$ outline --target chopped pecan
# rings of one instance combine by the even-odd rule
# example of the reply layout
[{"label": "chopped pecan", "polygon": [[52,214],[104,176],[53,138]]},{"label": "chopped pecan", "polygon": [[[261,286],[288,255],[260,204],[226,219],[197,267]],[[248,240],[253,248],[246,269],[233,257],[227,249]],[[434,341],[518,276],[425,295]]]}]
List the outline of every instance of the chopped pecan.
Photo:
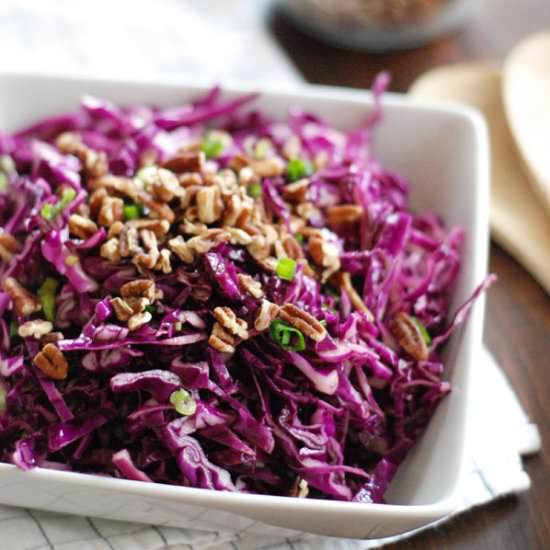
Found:
[{"label": "chopped pecan", "polygon": [[313,164],[315,171],[319,171],[326,167],[328,164],[329,160],[329,156],[327,152],[328,151],[320,151],[314,156],[313,163]]},{"label": "chopped pecan", "polygon": [[120,233],[119,238],[119,247],[118,249],[121,257],[128,257],[133,256],[141,251],[141,247],[139,245],[138,232],[136,228],[126,224]]},{"label": "chopped pecan", "polygon": [[62,380],[66,379],[68,372],[68,364],[63,354],[54,343],[49,343],[44,346],[40,352],[36,354],[33,360],[34,365],[45,375],[50,378],[56,380]]},{"label": "chopped pecan", "polygon": [[355,289],[352,283],[350,274],[347,272],[342,272],[337,275],[337,282],[341,288],[345,291],[355,309],[367,313],[370,321],[371,319],[371,322],[374,318],[372,314],[360,296]]},{"label": "chopped pecan", "polygon": [[239,284],[242,289],[253,297],[257,299],[263,298],[264,294],[261,283],[257,281],[250,276],[245,274],[239,273],[237,276]]},{"label": "chopped pecan", "polygon": [[250,161],[249,165],[258,176],[262,178],[279,176],[283,174],[284,170],[284,164],[281,159],[274,157],[270,157],[265,159],[254,159]]},{"label": "chopped pecan", "polygon": [[234,227],[225,227],[224,229],[229,233],[230,237],[230,243],[236,245],[248,245],[252,242],[252,238],[247,232],[242,229]]},{"label": "chopped pecan", "polygon": [[248,251],[254,259],[258,260],[262,260],[268,257],[270,253],[271,246],[267,244],[266,236],[261,235],[257,235],[252,238],[251,243],[247,247]]},{"label": "chopped pecan", "polygon": [[200,222],[194,223],[188,220],[189,219],[184,219],[183,224],[180,225],[180,231],[185,234],[190,235],[198,235],[204,233],[208,229],[206,225]]},{"label": "chopped pecan", "polygon": [[183,218],[191,222],[195,222],[199,219],[198,214],[198,210],[197,206],[191,206],[187,208],[186,207]]},{"label": "chopped pecan", "polygon": [[216,307],[213,312],[213,314],[217,320],[220,326],[230,333],[242,339],[248,339],[248,327],[246,321],[237,317],[235,313],[228,307]]},{"label": "chopped pecan", "polygon": [[178,236],[173,238],[168,241],[168,245],[171,251],[178,256],[180,260],[187,264],[192,263],[194,259],[194,255],[192,250],[188,246],[182,236]]},{"label": "chopped pecan", "polygon": [[361,206],[354,204],[341,204],[343,205],[331,206],[326,209],[327,220],[330,225],[335,225],[354,222],[360,219],[363,214],[363,209]]},{"label": "chopped pecan", "polygon": [[102,244],[100,250],[100,256],[106,259],[113,263],[119,262],[121,258],[119,250],[119,242],[117,238],[111,238]]},{"label": "chopped pecan", "polygon": [[20,248],[19,244],[11,234],[0,229],[0,258],[6,262],[8,262],[12,259],[13,255],[19,252]]},{"label": "chopped pecan", "polygon": [[227,201],[225,206],[225,210],[223,216],[223,226],[235,226],[241,214],[242,210],[242,202],[241,198],[237,195],[232,195]]},{"label": "chopped pecan", "polygon": [[204,187],[199,190],[196,195],[196,199],[198,211],[198,216],[200,221],[206,224],[212,223],[219,219],[223,208],[223,205],[221,201],[219,188],[215,186],[207,186],[209,187]]},{"label": "chopped pecan", "polygon": [[136,220],[131,220],[126,223],[130,227],[138,229],[146,229],[151,231],[159,238],[167,234],[170,228],[170,223],[165,219],[140,219]]},{"label": "chopped pecan", "polygon": [[[131,297],[126,300],[127,303],[132,310],[134,314],[140,313],[144,312],[151,303],[149,299],[144,297]],[[155,293],[155,299],[162,299],[161,292],[158,288]]]},{"label": "chopped pecan", "polygon": [[340,268],[339,250],[336,244],[324,238],[322,232],[320,235],[310,237],[308,243],[308,250],[312,258],[316,264],[325,268],[322,279],[325,281]]},{"label": "chopped pecan", "polygon": [[202,175],[198,172],[192,172],[188,173],[181,174],[178,178],[181,186],[185,188],[196,186],[200,186],[204,183]]},{"label": "chopped pecan", "polygon": [[103,176],[108,172],[108,161],[105,152],[100,151],[96,151],[88,147],[81,147],[77,154],[83,165],[83,171],[88,177],[95,178]]},{"label": "chopped pecan", "polygon": [[85,240],[95,234],[97,230],[97,225],[91,220],[87,218],[77,214],[72,214],[69,218],[68,222],[69,232],[74,235],[80,239]]},{"label": "chopped pecan", "polygon": [[98,223],[103,226],[108,227],[112,225],[116,221],[121,221],[123,218],[123,210],[124,204],[122,199],[117,197],[104,197],[98,216]]},{"label": "chopped pecan", "polygon": [[97,217],[103,203],[104,199],[108,197],[108,194],[105,188],[99,188],[91,194],[88,203],[90,210],[90,216]]},{"label": "chopped pecan", "polygon": [[223,242],[227,242],[229,239],[229,234],[223,229],[212,228],[197,236],[193,237],[186,242],[188,248],[197,254],[204,254],[214,247]]},{"label": "chopped pecan", "polygon": [[326,336],[326,330],[324,326],[312,316],[308,313],[295,305],[290,303],[282,306],[279,312],[279,317],[299,330],[306,336],[318,342],[322,341]]},{"label": "chopped pecan", "polygon": [[241,152],[237,152],[231,159],[229,162],[229,167],[237,172],[238,172],[244,167],[250,166],[251,159],[245,154]]},{"label": "chopped pecan", "polygon": [[305,201],[306,195],[310,182],[309,178],[303,178],[295,182],[287,184],[283,188],[283,197],[287,200],[291,202],[298,203]]},{"label": "chopped pecan", "polygon": [[140,186],[133,179],[121,176],[107,175],[94,180],[90,183],[90,187],[95,188],[99,190],[103,188],[110,194],[116,195],[120,197],[127,197],[135,201],[140,190]]},{"label": "chopped pecan", "polygon": [[175,173],[192,172],[201,172],[205,161],[205,154],[201,151],[190,151],[188,152],[184,152],[170,159],[163,163],[162,167]]},{"label": "chopped pecan", "polygon": [[286,235],[282,241],[283,246],[287,256],[293,259],[304,259],[304,254],[303,250],[301,246],[295,238],[291,235]]},{"label": "chopped pecan", "polygon": [[284,246],[283,245],[282,241],[278,240],[274,242],[274,249],[275,257],[278,259],[288,258],[288,256]]},{"label": "chopped pecan", "polygon": [[238,182],[237,177],[233,171],[228,169],[224,169],[219,172],[215,178],[215,182],[219,188],[221,192],[222,197],[227,197],[231,196],[238,191]]},{"label": "chopped pecan", "polygon": [[151,313],[146,311],[144,312],[135,314],[128,319],[128,328],[130,331],[134,331],[140,328],[151,321],[152,317]]},{"label": "chopped pecan", "polygon": [[120,293],[122,297],[126,299],[135,298],[147,298],[151,304],[155,299],[155,282],[150,279],[138,279],[125,283],[120,289]]},{"label": "chopped pecan", "polygon": [[398,342],[401,347],[411,356],[418,361],[427,360],[429,356],[429,350],[418,325],[411,316],[402,311],[394,315],[393,319],[390,321],[389,326],[391,332]]},{"label": "chopped pecan", "polygon": [[119,237],[124,227],[124,223],[120,221],[116,221],[110,226],[107,234],[107,238],[110,239],[114,237]]},{"label": "chopped pecan", "polygon": [[268,329],[273,321],[279,313],[279,306],[263,298],[260,309],[256,317],[254,325],[255,329],[260,332]]},{"label": "chopped pecan", "polygon": [[256,259],[256,262],[266,271],[271,272],[275,272],[277,266],[278,260],[272,256],[262,259]]},{"label": "chopped pecan", "polygon": [[159,254],[159,258],[156,265],[155,264],[155,269],[161,271],[166,274],[170,273],[172,272],[172,268],[170,259],[171,255],[171,251],[167,249],[162,249]]},{"label": "chopped pecan", "polygon": [[51,322],[45,320],[39,319],[28,321],[20,325],[18,329],[18,333],[20,337],[25,338],[32,337],[36,339],[39,339],[46,334],[53,330],[53,326]]},{"label": "chopped pecan", "polygon": [[64,338],[64,336],[62,332],[50,332],[45,334],[40,338],[40,342],[41,346],[44,346],[50,343],[55,344]]},{"label": "chopped pecan", "polygon": [[144,184],[145,190],[151,194],[153,198],[162,202],[170,202],[174,197],[182,194],[183,190],[176,175],[171,171],[163,168],[159,168],[152,166],[143,170],[140,178]]},{"label": "chopped pecan", "polygon": [[134,313],[133,309],[126,300],[119,297],[116,297],[112,299],[111,298],[110,303],[114,311],[116,316],[119,321],[126,322]]},{"label": "chopped pecan", "polygon": [[170,224],[174,223],[175,219],[175,215],[172,209],[167,204],[154,200],[152,196],[148,192],[142,191],[137,195],[136,201],[142,204],[148,208],[153,213],[162,220],[167,220]]},{"label": "chopped pecan", "polygon": [[239,184],[246,187],[253,183],[257,183],[259,180],[258,176],[250,166],[244,166],[239,170],[238,175],[238,180]]},{"label": "chopped pecan", "polygon": [[306,221],[308,221],[314,217],[319,217],[320,213],[319,209],[315,207],[313,203],[307,201],[298,204],[295,208],[297,214]]},{"label": "chopped pecan", "polygon": [[133,257],[132,262],[140,268],[153,269],[159,258],[158,242],[155,233],[148,229],[142,229],[138,232],[143,245],[144,251],[137,254]]},{"label": "chopped pecan", "polygon": [[230,334],[216,321],[213,326],[212,332],[210,336],[208,341],[209,345],[218,351],[225,353],[233,353],[235,350],[235,341],[234,337]]},{"label": "chopped pecan", "polygon": [[18,315],[26,317],[40,310],[42,306],[38,299],[21,285],[12,277],[7,277],[3,284],[4,291],[8,293],[13,302],[15,311]]}]

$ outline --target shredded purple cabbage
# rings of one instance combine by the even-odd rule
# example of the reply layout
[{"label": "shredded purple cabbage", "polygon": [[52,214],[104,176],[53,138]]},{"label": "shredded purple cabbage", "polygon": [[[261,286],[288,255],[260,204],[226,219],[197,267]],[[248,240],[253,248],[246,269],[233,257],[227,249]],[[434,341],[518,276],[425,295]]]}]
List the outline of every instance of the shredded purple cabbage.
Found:
[{"label": "shredded purple cabbage", "polygon": [[[5,402],[0,419],[0,459],[26,470],[39,466],[208,489],[380,503],[399,464],[421,435],[441,400],[451,391],[440,354],[442,344],[466,317],[474,299],[494,281],[490,276],[452,317],[448,305],[460,267],[460,252],[465,233],[459,228],[447,228],[436,214],[412,212],[408,206],[409,183],[401,176],[380,166],[371,151],[372,129],[382,116],[380,97],[388,82],[385,74],[374,85],[375,107],[355,131],[338,131],[313,114],[293,109],[286,120],[274,120],[252,107],[256,93],[227,101],[217,87],[193,103],[170,109],[144,106],[121,107],[86,95],[78,111],[45,119],[10,135],[0,134],[0,278],[0,389]],[[153,282],[153,293],[125,294],[128,283],[145,280]],[[286,314],[290,303],[305,316],[305,326]],[[168,223],[146,234],[138,222],[145,221]],[[52,349],[62,357],[57,372],[48,367]],[[275,309],[267,324],[257,322],[269,304]],[[28,332],[35,321],[52,323],[39,333]],[[121,248],[130,242],[133,230],[134,251]],[[222,320],[228,310],[235,324]]]}]

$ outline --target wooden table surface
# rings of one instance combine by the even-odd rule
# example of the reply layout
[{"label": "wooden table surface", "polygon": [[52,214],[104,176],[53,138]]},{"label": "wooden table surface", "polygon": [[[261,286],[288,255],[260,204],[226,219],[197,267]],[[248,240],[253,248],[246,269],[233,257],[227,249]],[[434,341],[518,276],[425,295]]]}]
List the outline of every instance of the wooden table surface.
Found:
[{"label": "wooden table surface", "polygon": [[[489,291],[485,332],[485,340],[508,375],[529,415],[539,426],[543,442],[543,452],[526,460],[525,466],[532,480],[532,487],[527,494],[508,497],[468,512],[438,528],[387,548],[416,550],[425,549],[516,549],[520,550],[550,549],[550,298],[520,265],[494,243],[491,248],[490,269],[499,276],[499,282]],[[466,60],[491,58],[502,59],[513,45],[524,36],[542,29],[550,29],[550,0],[479,0],[479,12],[464,30],[424,47],[409,51],[374,55],[349,51],[329,46],[303,34],[276,13],[271,18],[271,30],[306,79],[310,82],[368,88],[374,75],[380,70],[389,69],[393,76],[391,90],[406,91],[415,78],[427,69],[444,64]]]}]

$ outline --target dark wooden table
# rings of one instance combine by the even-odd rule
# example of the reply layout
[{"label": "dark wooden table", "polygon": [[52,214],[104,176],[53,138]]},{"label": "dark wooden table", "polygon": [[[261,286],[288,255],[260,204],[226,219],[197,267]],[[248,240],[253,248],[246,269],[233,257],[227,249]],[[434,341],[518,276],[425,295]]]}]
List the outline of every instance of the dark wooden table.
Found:
[{"label": "dark wooden table", "polygon": [[[503,499],[467,513],[441,527],[391,547],[396,549],[516,549],[521,550],[550,549],[550,297],[513,258],[493,243],[491,250],[490,269],[499,276],[499,283],[489,292],[485,336],[485,340],[510,378],[531,418],[537,422],[542,435],[543,449],[537,456],[527,459],[525,466],[533,482],[529,493]],[[382,69],[388,69],[393,73],[392,91],[406,91],[415,78],[427,69],[443,64],[466,60],[490,58],[502,59],[513,45],[525,35],[545,28],[550,30],[550,0],[479,0],[479,13],[463,31],[422,48],[403,52],[373,55],[334,48],[302,34],[279,15],[272,15],[271,24],[272,31],[306,79],[310,82],[368,88],[374,75]]]}]

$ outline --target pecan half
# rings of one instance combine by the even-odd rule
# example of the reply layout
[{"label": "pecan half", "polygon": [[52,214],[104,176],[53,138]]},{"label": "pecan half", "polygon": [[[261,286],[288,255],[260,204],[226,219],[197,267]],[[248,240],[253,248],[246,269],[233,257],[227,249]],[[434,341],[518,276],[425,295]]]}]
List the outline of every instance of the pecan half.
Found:
[{"label": "pecan half", "polygon": [[162,167],[173,172],[179,173],[188,172],[201,172],[205,161],[205,154],[201,151],[192,151],[188,152],[184,152],[168,160],[162,164]]},{"label": "pecan half", "polygon": [[4,291],[8,293],[13,302],[15,311],[18,315],[26,317],[40,310],[42,306],[38,299],[21,285],[12,277],[7,277],[3,284]]},{"label": "pecan half", "polygon": [[360,219],[364,211],[361,206],[354,204],[342,204],[344,205],[331,206],[326,208],[326,212],[327,220],[330,225],[335,225],[354,222]]},{"label": "pecan half", "polygon": [[50,378],[56,380],[62,380],[66,379],[68,372],[68,364],[62,352],[57,347],[55,344],[47,343],[40,352],[36,354],[33,360],[34,365],[45,375]]},{"label": "pecan half", "polygon": [[318,342],[322,341],[326,336],[326,330],[324,326],[311,315],[293,304],[286,304],[280,308],[279,317],[299,330],[306,336]]},{"label": "pecan half", "polygon": [[239,273],[237,276],[239,284],[242,289],[253,297],[257,299],[263,298],[264,294],[261,283],[257,281],[250,276],[242,273]]},{"label": "pecan half", "polygon": [[83,216],[76,214],[72,214],[69,218],[68,222],[69,232],[80,239],[85,240],[89,238],[94,235],[97,231],[97,225],[91,220]]},{"label": "pecan half", "polygon": [[429,351],[420,329],[411,316],[402,311],[395,314],[389,325],[390,331],[404,350],[415,359],[419,361],[428,359],[429,355]]},{"label": "pecan half", "polygon": [[39,319],[28,321],[19,326],[18,331],[19,336],[23,338],[34,337],[32,338],[39,339],[53,330],[53,326],[51,322],[45,320]]},{"label": "pecan half", "polygon": [[155,299],[155,282],[150,279],[138,279],[125,283],[120,289],[120,293],[122,297],[126,299],[133,298],[147,298],[151,304]]},{"label": "pecan half", "polygon": [[216,307],[213,312],[213,314],[220,326],[230,333],[242,339],[247,339],[248,337],[247,323],[242,319],[238,318],[234,312],[228,307]]},{"label": "pecan half", "polygon": [[268,329],[273,321],[279,313],[279,306],[263,298],[260,309],[256,317],[254,325],[255,329],[260,332]]}]

